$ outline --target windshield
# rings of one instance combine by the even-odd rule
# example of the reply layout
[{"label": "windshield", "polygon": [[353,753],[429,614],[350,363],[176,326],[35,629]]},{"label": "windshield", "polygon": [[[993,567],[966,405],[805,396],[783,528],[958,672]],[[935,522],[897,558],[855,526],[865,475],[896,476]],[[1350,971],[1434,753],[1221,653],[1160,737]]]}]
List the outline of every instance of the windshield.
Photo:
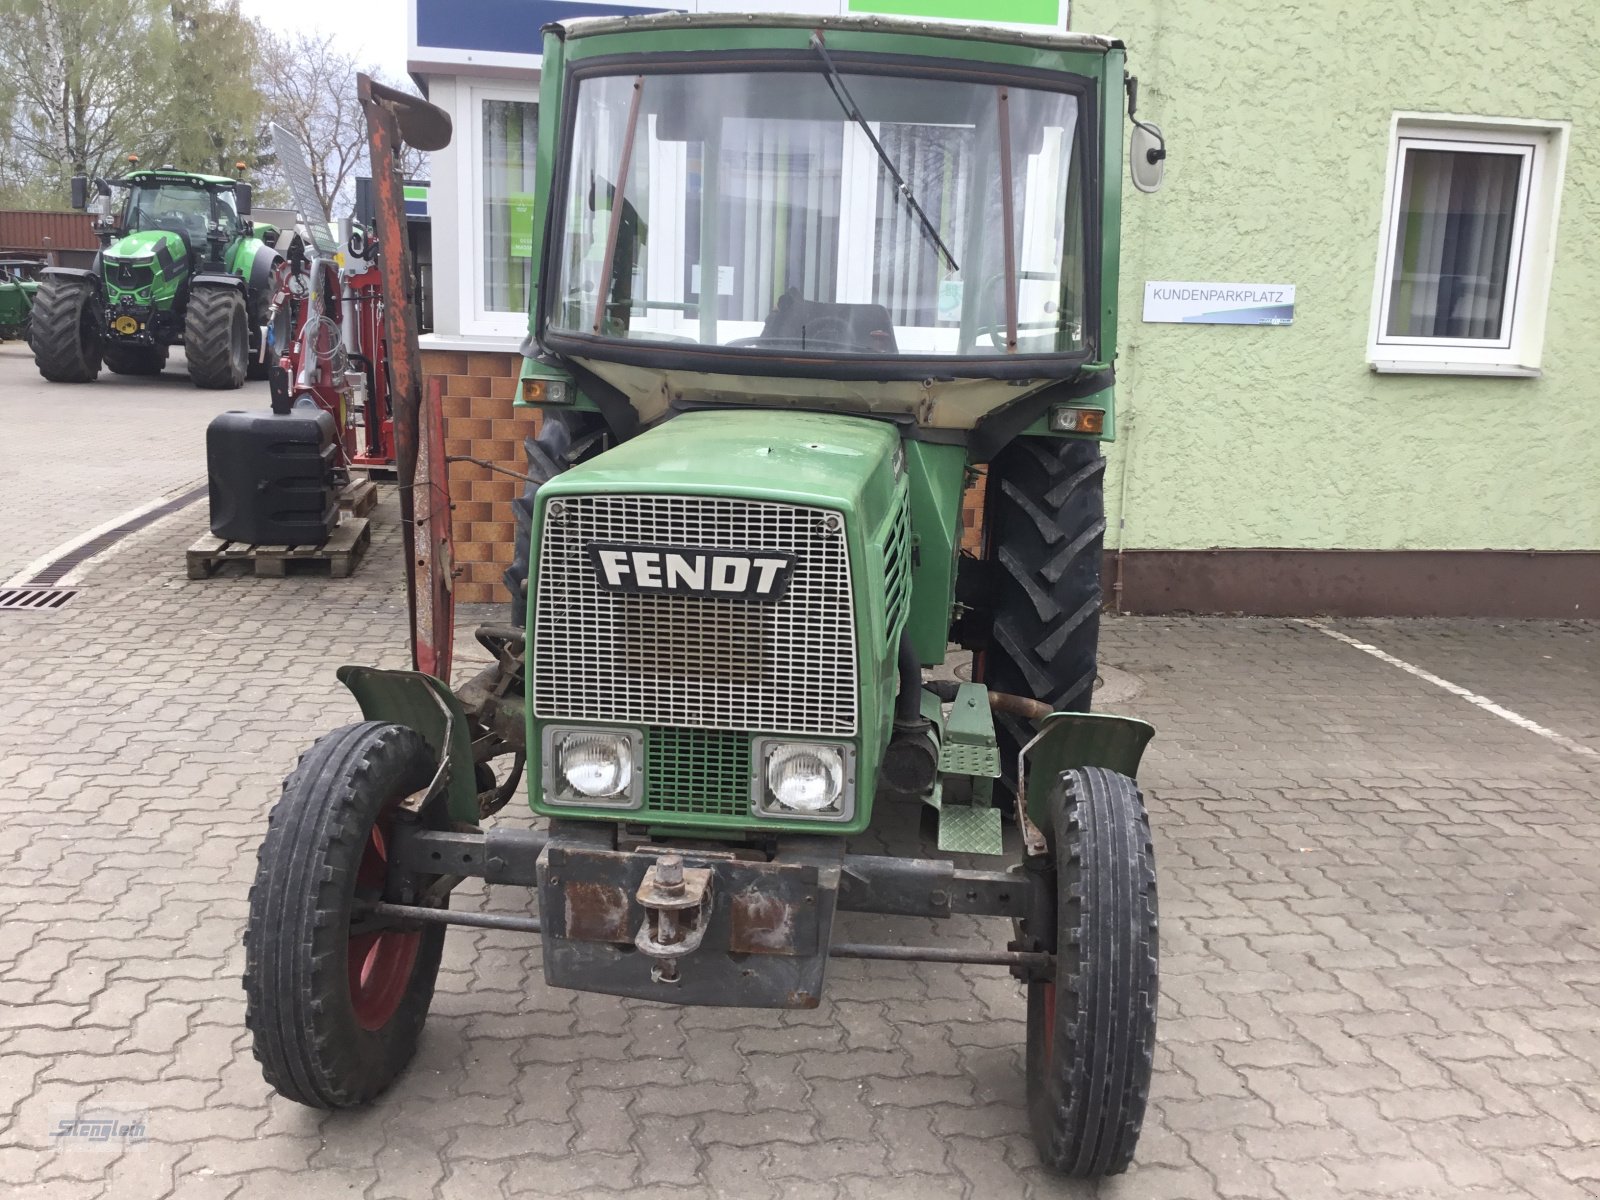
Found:
[{"label": "windshield", "polygon": [[134,185],[128,200],[126,232],[167,230],[184,235],[193,243],[203,243],[207,238],[207,228],[213,214],[213,198],[217,199],[216,219],[222,222],[230,237],[236,220],[232,191],[213,191],[182,183],[148,183]]},{"label": "windshield", "polygon": [[1072,353],[1085,349],[1083,208],[1077,96],[991,83],[865,74],[842,63],[836,77],[820,62],[817,70],[622,75],[585,78],[578,87],[566,192],[547,308],[552,330],[636,341],[874,357]]}]

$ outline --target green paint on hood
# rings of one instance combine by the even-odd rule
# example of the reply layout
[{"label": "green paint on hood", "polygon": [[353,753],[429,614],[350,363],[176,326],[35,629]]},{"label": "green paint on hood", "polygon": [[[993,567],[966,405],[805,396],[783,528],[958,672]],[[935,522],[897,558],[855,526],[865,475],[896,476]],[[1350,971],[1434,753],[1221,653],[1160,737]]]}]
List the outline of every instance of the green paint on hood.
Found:
[{"label": "green paint on hood", "polygon": [[147,230],[127,234],[108,247],[103,258],[110,260],[153,259],[158,247],[164,242],[174,260],[181,260],[186,256],[182,240],[175,232],[164,230]]},{"label": "green paint on hood", "polygon": [[886,469],[900,438],[888,422],[826,414],[735,410],[691,412],[678,416],[557,477],[540,494],[618,492],[714,494],[855,510],[873,528],[886,512],[893,485],[892,472]]}]

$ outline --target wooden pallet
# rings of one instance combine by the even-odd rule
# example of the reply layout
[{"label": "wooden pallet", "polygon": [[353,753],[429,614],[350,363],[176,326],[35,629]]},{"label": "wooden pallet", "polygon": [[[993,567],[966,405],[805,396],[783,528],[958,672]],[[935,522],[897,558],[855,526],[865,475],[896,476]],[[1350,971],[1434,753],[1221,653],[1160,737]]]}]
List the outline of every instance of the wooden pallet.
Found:
[{"label": "wooden pallet", "polygon": [[352,479],[340,494],[339,501],[341,511],[352,517],[366,517],[376,505],[378,500],[378,488],[369,479]]},{"label": "wooden pallet", "polygon": [[290,574],[315,573],[341,578],[351,575],[370,542],[370,527],[367,518],[362,517],[342,520],[325,543],[313,546],[267,546],[224,541],[209,534],[202,537],[186,552],[187,574],[190,579],[210,578],[226,565],[234,563],[242,564],[246,571],[260,576],[279,577]]}]

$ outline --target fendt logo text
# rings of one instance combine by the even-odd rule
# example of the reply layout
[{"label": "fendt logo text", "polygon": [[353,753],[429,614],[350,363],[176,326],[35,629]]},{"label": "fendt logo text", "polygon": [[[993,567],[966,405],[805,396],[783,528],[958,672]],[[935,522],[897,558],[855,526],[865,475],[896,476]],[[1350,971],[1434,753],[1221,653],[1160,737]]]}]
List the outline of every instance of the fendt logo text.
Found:
[{"label": "fendt logo text", "polygon": [[785,552],[669,547],[607,543],[588,543],[587,550],[599,584],[610,590],[650,594],[674,594],[771,602],[780,599],[786,591],[796,558]]}]

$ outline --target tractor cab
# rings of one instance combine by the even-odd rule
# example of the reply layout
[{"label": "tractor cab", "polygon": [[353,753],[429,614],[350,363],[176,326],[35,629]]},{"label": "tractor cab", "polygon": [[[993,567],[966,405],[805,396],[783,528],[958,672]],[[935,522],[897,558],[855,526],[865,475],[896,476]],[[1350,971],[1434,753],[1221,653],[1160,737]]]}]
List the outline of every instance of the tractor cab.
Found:
[{"label": "tractor cab", "polygon": [[[238,238],[249,234],[247,217],[241,216],[241,198],[248,213],[250,187],[226,178],[171,171],[136,171],[123,178],[95,183],[100,194],[88,208],[96,217],[97,229],[111,241],[106,250],[111,257],[124,258],[151,252],[166,239],[137,236],[172,233],[185,256],[197,263],[222,261],[227,248]],[[131,247],[118,244],[125,238],[136,239]],[[114,200],[114,190],[124,193]]]}]

